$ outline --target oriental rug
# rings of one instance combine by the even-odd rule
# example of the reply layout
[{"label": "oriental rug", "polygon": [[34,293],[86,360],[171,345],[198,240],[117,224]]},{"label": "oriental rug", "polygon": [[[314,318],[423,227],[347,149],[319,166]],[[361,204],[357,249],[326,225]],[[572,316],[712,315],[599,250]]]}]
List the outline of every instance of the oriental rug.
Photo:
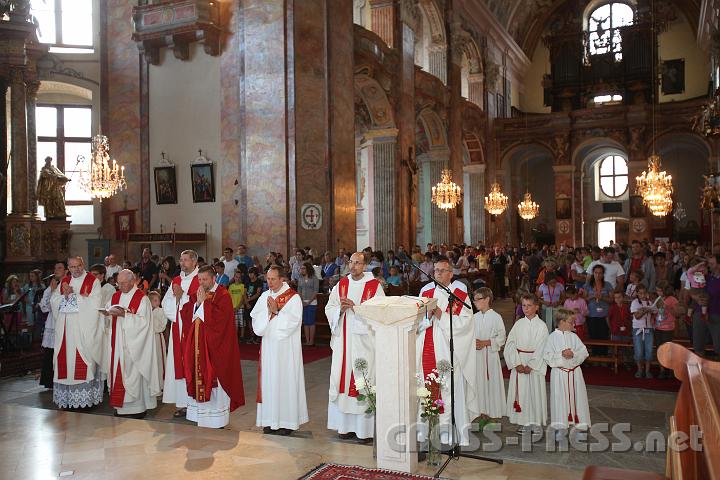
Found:
[{"label": "oriental rug", "polygon": [[431,480],[433,477],[422,475],[416,475],[388,470],[367,468],[358,466],[351,466],[331,463],[327,463],[318,466],[297,480]]}]

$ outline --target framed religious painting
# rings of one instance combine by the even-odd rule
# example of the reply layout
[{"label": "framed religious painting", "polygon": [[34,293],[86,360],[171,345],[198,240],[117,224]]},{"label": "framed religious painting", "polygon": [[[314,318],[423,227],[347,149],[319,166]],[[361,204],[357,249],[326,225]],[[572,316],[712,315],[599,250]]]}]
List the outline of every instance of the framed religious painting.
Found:
[{"label": "framed religious painting", "polygon": [[196,164],[191,166],[191,177],[193,202],[197,203],[206,202],[215,202],[214,177],[214,170],[212,162],[205,164]]},{"label": "framed religious painting", "polygon": [[668,60],[662,62],[661,88],[663,94],[668,95],[685,93],[685,59],[683,58]]},{"label": "framed religious painting", "polygon": [[644,204],[641,196],[637,195],[631,195],[629,198],[629,204],[630,216],[633,218],[641,218],[646,216],[646,208]]},{"label": "framed religious painting", "polygon": [[571,199],[566,196],[556,197],[556,219],[562,220],[571,219],[572,215],[571,204]]},{"label": "framed religious painting", "polygon": [[113,212],[115,222],[115,236],[116,240],[125,240],[128,238],[128,234],[135,232],[135,214],[136,210],[128,210],[124,211]]},{"label": "framed religious painting", "polygon": [[154,169],[155,190],[156,202],[158,205],[163,204],[178,204],[178,199],[176,175],[174,166],[161,166]]}]

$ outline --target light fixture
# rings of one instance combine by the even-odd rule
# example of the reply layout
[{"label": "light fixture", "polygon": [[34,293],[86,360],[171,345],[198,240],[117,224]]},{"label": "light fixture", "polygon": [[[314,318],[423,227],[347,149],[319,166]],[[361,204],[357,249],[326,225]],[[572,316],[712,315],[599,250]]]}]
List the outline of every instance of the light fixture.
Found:
[{"label": "light fixture", "polygon": [[709,100],[707,104],[703,105],[702,110],[699,115],[693,119],[694,124],[693,129],[707,137],[711,137],[720,136],[720,87],[716,89],[714,94]]},{"label": "light fixture", "polygon": [[686,210],[682,204],[682,202],[677,202],[673,211],[673,217],[679,222],[686,218],[687,214],[686,215]]},{"label": "light fixture", "polygon": [[[650,210],[652,214],[658,217],[663,217],[671,213],[673,204],[672,197],[673,190],[672,181],[672,177],[665,172],[660,170],[661,160],[660,156],[655,153],[655,140],[656,136],[655,109],[656,100],[655,95],[657,78],[655,76],[655,44],[652,45],[653,76],[652,103],[653,152],[648,158],[648,169],[636,178],[636,194],[643,198],[643,202]],[[654,2],[653,0],[652,11],[652,26],[653,38],[656,38],[655,31]]]},{"label": "light fixture", "polygon": [[456,207],[462,200],[462,189],[452,181],[452,174],[450,169],[443,169],[441,176],[441,181],[437,185],[432,187],[431,201],[439,208],[443,210],[448,210]]},{"label": "light fixture", "polygon": [[485,208],[490,214],[498,216],[504,212],[507,207],[508,202],[508,198],[501,190],[500,186],[496,181],[491,185],[491,190],[489,194],[485,196]]},{"label": "light fixture", "polygon": [[672,177],[665,172],[660,170],[660,164],[661,160],[658,155],[652,154],[648,159],[648,169],[636,178],[637,185],[636,190],[637,194],[643,197],[643,202],[650,210],[652,214],[659,217],[668,215],[672,210],[673,201],[671,197],[673,192]]},{"label": "light fixture", "polygon": [[124,166],[119,166],[114,159],[111,161],[109,153],[109,144],[106,136],[99,134],[94,136],[92,140],[90,165],[88,171],[82,173],[80,185],[88,192],[92,198],[105,199],[110,197],[127,186],[124,175]]},{"label": "light fixture", "polygon": [[527,191],[525,192],[523,201],[518,204],[518,211],[520,216],[525,220],[529,220],[533,219],[538,215],[539,211],[539,205],[533,201],[530,193]]}]

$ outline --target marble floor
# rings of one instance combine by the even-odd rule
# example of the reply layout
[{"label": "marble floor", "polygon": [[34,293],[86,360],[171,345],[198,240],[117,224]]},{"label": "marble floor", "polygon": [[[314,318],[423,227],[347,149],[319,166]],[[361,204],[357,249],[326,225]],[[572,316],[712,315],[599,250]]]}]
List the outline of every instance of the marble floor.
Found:
[{"label": "marble floor", "polygon": [[[373,466],[372,447],[342,440],[326,429],[328,376],[331,360],[327,358],[304,365],[310,421],[291,437],[267,436],[255,425],[255,396],[257,376],[256,362],[242,362],[247,404],[232,413],[229,428],[220,431],[201,429],[182,419],[173,419],[173,405],[161,405],[142,420],[112,418],[112,409],[105,403],[87,412],[57,411],[52,403],[52,392],[39,387],[33,375],[0,379],[0,477],[25,479],[64,478],[110,479],[115,478],[184,478],[201,474],[206,478],[228,478],[235,475],[251,479],[295,479],[319,464],[327,462]],[[675,393],[604,387],[588,387],[593,423],[607,422],[610,426],[625,422],[632,424],[632,430],[626,434],[630,443],[613,451],[547,451],[544,439],[538,441],[526,452],[513,429],[505,420],[499,435],[505,445],[498,452],[478,451],[474,453],[505,460],[504,465],[469,459],[453,461],[443,475],[453,479],[477,478],[490,479],[580,479],[585,465],[596,464],[660,472],[664,471],[665,453],[635,452],[632,447],[642,443],[650,432],[666,432],[667,419],[674,406]],[[422,473],[432,473],[424,468]]]}]

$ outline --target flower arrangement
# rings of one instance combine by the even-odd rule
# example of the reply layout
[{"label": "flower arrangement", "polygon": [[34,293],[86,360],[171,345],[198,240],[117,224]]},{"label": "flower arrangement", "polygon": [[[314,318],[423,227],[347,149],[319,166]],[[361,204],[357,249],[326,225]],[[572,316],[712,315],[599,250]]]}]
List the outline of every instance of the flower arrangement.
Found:
[{"label": "flower arrangement", "polygon": [[420,404],[420,414],[421,418],[429,422],[437,420],[440,414],[444,413],[445,402],[441,397],[441,393],[447,377],[451,369],[450,363],[445,360],[441,360],[433,370],[423,378],[420,374],[416,375],[418,382],[417,394]]},{"label": "flower arrangement", "polygon": [[363,358],[359,358],[355,360],[354,365],[355,370],[361,373],[362,377],[355,379],[355,387],[359,393],[356,398],[358,402],[367,401],[368,406],[364,414],[374,414],[376,410],[376,386],[369,383],[368,380],[368,362]]}]

